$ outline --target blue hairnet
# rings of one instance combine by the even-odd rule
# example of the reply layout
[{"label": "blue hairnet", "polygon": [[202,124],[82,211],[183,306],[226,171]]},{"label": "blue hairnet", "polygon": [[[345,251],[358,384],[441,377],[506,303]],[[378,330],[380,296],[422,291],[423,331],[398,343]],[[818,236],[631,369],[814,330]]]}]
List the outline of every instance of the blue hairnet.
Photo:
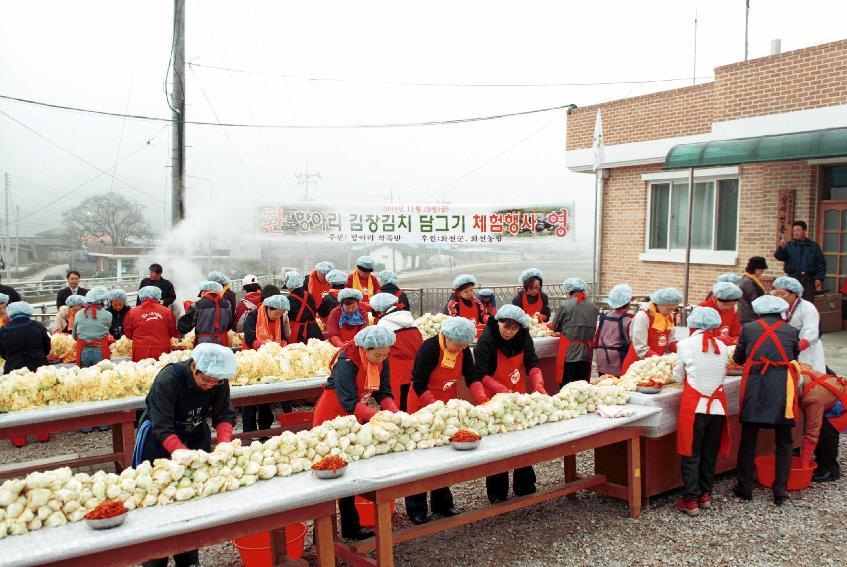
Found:
[{"label": "blue hairnet", "polygon": [[108,289],[104,286],[95,286],[85,294],[85,304],[89,305],[93,305],[100,304],[104,302],[108,299],[110,293]]},{"label": "blue hairnet", "polygon": [[194,348],[192,354],[192,358],[195,363],[197,370],[209,376],[223,380],[229,379],[235,374],[237,367],[237,358],[230,348],[214,343],[201,343]]},{"label": "blue hairnet", "polygon": [[480,297],[487,296],[495,297],[495,292],[492,290],[488,288],[483,288],[478,292],[478,296]]},{"label": "blue hairnet", "polygon": [[794,278],[786,276],[777,277],[773,284],[773,289],[783,289],[796,294],[802,296],[804,291],[801,283]]},{"label": "blue hairnet", "polygon": [[9,303],[10,297],[6,294],[0,293],[0,304],[7,304]]},{"label": "blue hairnet", "polygon": [[65,305],[69,307],[80,307],[85,305],[85,296],[77,295],[79,294],[69,295],[65,301]]},{"label": "blue hairnet", "polygon": [[32,305],[24,301],[19,301],[17,302],[13,302],[8,305],[6,311],[7,316],[11,319],[27,317],[31,317],[33,313]]},{"label": "blue hairnet", "polygon": [[367,255],[363,255],[358,258],[356,262],[356,266],[364,270],[371,271],[374,269],[375,262],[373,258]]},{"label": "blue hairnet", "polygon": [[382,348],[389,347],[395,344],[396,338],[394,332],[383,326],[368,326],[357,333],[354,338],[354,344],[365,349]]},{"label": "blue hairnet", "polygon": [[755,313],[760,315],[771,314],[779,314],[785,312],[789,307],[788,303],[781,298],[771,295],[764,295],[759,297],[752,302],[752,306]]},{"label": "blue hairnet", "polygon": [[282,309],[287,311],[290,310],[290,303],[287,297],[283,295],[275,295],[267,298],[263,300],[263,304],[268,308],[277,310]]},{"label": "blue hairnet", "polygon": [[152,299],[158,301],[160,301],[162,297],[162,293],[161,289],[155,286],[144,286],[137,291],[137,296],[139,300]]},{"label": "blue hairnet", "polygon": [[348,275],[342,271],[335,268],[326,274],[326,278],[330,285],[346,285],[348,279]]},{"label": "blue hairnet", "polygon": [[212,292],[223,293],[223,287],[220,283],[213,281],[208,280],[200,283],[199,288],[200,292]]},{"label": "blue hairnet", "polygon": [[736,274],[732,273],[725,273],[720,276],[715,280],[718,282],[726,282],[731,283],[737,285],[742,281],[742,277]]},{"label": "blue hairnet", "polygon": [[724,281],[720,281],[713,286],[712,293],[716,299],[724,301],[735,301],[741,298],[742,294],[742,290],[736,284]]},{"label": "blue hairnet", "polygon": [[608,301],[608,305],[613,309],[617,309],[630,304],[632,299],[632,288],[627,284],[618,284],[609,292]]},{"label": "blue hairnet", "polygon": [[572,277],[566,279],[563,283],[564,288],[566,293],[570,293],[576,291],[586,291],[587,285],[585,281],[579,278]]},{"label": "blue hairnet", "polygon": [[335,265],[329,261],[321,261],[315,265],[315,271],[323,275],[327,274],[331,271],[335,269]]},{"label": "blue hairnet", "polygon": [[682,293],[678,290],[671,287],[656,290],[651,296],[651,301],[657,305],[679,305],[683,299]]},{"label": "blue hairnet", "polygon": [[398,277],[396,273],[390,270],[383,270],[377,275],[381,285],[393,284],[397,285],[399,281]]},{"label": "blue hairnet", "polygon": [[452,286],[453,290],[458,290],[459,288],[468,284],[471,284],[475,286],[478,285],[478,281],[473,275],[467,274],[461,274],[454,279]]},{"label": "blue hairnet", "polygon": [[113,301],[118,300],[126,303],[128,299],[127,293],[123,289],[117,288],[113,289],[109,292],[108,299],[109,301]]},{"label": "blue hairnet", "polygon": [[292,272],[288,272],[285,278],[285,287],[290,290],[294,290],[303,287],[305,282],[305,278],[297,272],[293,271]]},{"label": "blue hairnet", "polygon": [[226,275],[219,271],[213,271],[208,274],[207,279],[211,281],[217,282],[223,286],[229,285],[231,282],[229,278]]},{"label": "blue hairnet", "polygon": [[707,330],[719,327],[721,323],[721,318],[717,311],[710,307],[701,307],[697,306],[692,312],[687,319],[688,326],[692,328]]},{"label": "blue hairnet", "polygon": [[339,292],[338,297],[338,302],[342,301],[346,299],[355,299],[360,302],[363,298],[363,295],[361,291],[351,288],[344,288]]},{"label": "blue hairnet", "polygon": [[368,301],[372,309],[380,313],[384,312],[397,303],[398,299],[395,295],[387,293],[377,293]]},{"label": "blue hairnet", "polygon": [[444,337],[459,343],[465,344],[469,344],[475,339],[477,334],[476,327],[469,319],[462,317],[449,317],[442,322],[441,327],[441,333]]},{"label": "blue hairnet", "polygon": [[521,307],[516,306],[512,304],[504,304],[497,312],[494,318],[498,321],[505,319],[510,319],[515,321],[526,328],[530,325],[530,318]]},{"label": "blue hairnet", "polygon": [[533,277],[537,278],[542,281],[543,275],[541,271],[535,268],[530,268],[525,270],[520,274],[519,279],[519,283],[524,286],[528,280]]}]

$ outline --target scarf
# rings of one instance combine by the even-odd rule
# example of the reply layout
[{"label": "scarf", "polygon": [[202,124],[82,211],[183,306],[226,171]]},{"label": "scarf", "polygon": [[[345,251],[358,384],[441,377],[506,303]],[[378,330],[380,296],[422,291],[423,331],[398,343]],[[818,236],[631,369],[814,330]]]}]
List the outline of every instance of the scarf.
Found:
[{"label": "scarf", "polygon": [[653,302],[651,300],[648,305],[649,310],[651,311],[654,317],[652,325],[652,328],[661,333],[673,331],[674,325],[671,318],[660,313]]},{"label": "scarf", "polygon": [[443,334],[439,332],[439,344],[442,354],[442,359],[441,366],[445,368],[449,368],[451,369],[455,367],[459,353],[454,353],[450,351],[446,348],[446,342]]},{"label": "scarf", "polygon": [[69,307],[68,311],[67,320],[67,328],[72,331],[74,321],[75,319],[76,312],[71,310]]},{"label": "scarf", "polygon": [[268,308],[263,305],[258,308],[256,330],[256,338],[264,342],[271,341],[276,342],[280,342],[281,336],[281,318],[271,321],[268,316]]},{"label": "scarf", "polygon": [[339,326],[346,325],[344,324],[354,326],[365,324],[366,322],[359,310],[357,310],[352,314],[348,314],[339,304],[339,308],[341,312],[341,316],[339,322]]},{"label": "scarf", "polygon": [[713,328],[708,330],[702,330],[702,353],[708,353],[711,347],[715,354],[721,354],[717,343],[715,333]]},{"label": "scarf", "polygon": [[370,275],[367,276],[367,288],[365,288],[361,282],[360,277],[357,271],[353,273],[352,278],[353,288],[366,293],[366,297],[370,297],[374,295],[373,281]]},{"label": "scarf", "polygon": [[359,347],[358,352],[361,364],[365,366],[366,375],[365,390],[371,392],[379,390],[380,386],[380,382],[381,366],[377,364],[372,363],[367,359],[365,351],[363,348]]},{"label": "scarf", "polygon": [[584,292],[582,291],[578,291],[576,295],[576,303],[579,304],[586,300],[586,296]]},{"label": "scarf", "polygon": [[765,288],[758,277],[755,274],[745,273],[744,276],[750,279],[759,287],[763,294],[767,293]]},{"label": "scarf", "polygon": [[97,319],[97,310],[102,309],[101,307],[94,305],[87,305],[83,310],[83,312],[84,316],[88,314],[89,309],[91,310],[90,315],[91,318],[95,320]]},{"label": "scarf", "polygon": [[784,314],[784,318],[786,322],[790,322],[797,308],[800,304],[802,298],[798,296],[797,300],[791,305],[787,313]]}]

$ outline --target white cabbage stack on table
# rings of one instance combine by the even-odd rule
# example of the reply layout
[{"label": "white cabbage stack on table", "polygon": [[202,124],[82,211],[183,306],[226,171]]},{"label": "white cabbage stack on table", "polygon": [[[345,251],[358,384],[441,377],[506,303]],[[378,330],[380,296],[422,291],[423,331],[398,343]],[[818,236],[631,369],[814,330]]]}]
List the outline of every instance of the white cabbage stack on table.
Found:
[{"label": "white cabbage stack on table", "polygon": [[416,325],[423,336],[424,340],[432,337],[436,335],[440,332],[441,323],[450,316],[442,313],[436,314],[426,313],[416,320]]},{"label": "white cabbage stack on table", "polygon": [[666,355],[649,357],[635,362],[630,366],[625,375],[621,377],[621,385],[628,389],[633,390],[640,384],[651,382],[665,384],[673,382],[673,371],[677,360],[677,356],[674,352]]},{"label": "white cabbage stack on table", "polygon": [[553,336],[555,332],[549,328],[546,323],[540,321],[537,314],[532,316],[529,330],[532,337],[540,337]]},{"label": "white cabbage stack on table", "polygon": [[111,356],[115,356],[132,357],[132,341],[125,336],[123,336],[110,345]]},{"label": "white cabbage stack on table", "polygon": [[70,334],[65,334],[57,333],[52,335],[51,336],[51,350],[48,356],[52,359],[62,359],[74,353],[76,348],[76,343]]}]

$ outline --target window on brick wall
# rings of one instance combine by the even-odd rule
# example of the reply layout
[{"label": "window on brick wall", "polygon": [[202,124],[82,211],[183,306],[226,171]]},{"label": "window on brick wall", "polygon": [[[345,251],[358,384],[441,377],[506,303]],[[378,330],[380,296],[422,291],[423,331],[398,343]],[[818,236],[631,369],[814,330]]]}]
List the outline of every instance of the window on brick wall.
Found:
[{"label": "window on brick wall", "polygon": [[[739,185],[737,178],[695,181],[692,203],[691,247],[696,250],[727,251],[736,251],[737,242]],[[687,223],[688,184],[685,179],[679,181],[653,182],[649,184],[650,211],[649,226],[649,250],[677,250],[685,248],[688,228]]]}]

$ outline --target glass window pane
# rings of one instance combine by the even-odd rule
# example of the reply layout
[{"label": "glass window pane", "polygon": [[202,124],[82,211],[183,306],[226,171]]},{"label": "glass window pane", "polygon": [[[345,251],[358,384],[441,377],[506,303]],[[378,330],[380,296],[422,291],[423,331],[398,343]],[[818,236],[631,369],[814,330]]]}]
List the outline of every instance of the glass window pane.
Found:
[{"label": "glass window pane", "polygon": [[840,230],[840,226],[839,224],[841,215],[841,211],[834,209],[829,209],[824,212],[824,230]]},{"label": "glass window pane", "polygon": [[837,292],[836,282],[836,278],[829,277],[824,279],[823,285],[823,289],[831,293]]},{"label": "glass window pane", "polygon": [[833,255],[824,255],[827,265],[827,273],[837,273],[838,263],[838,256],[833,254]]},{"label": "glass window pane", "polygon": [[[691,245],[692,249],[712,249],[712,234],[714,218],[713,201],[714,183],[709,181],[704,183],[695,183],[692,207],[692,224]],[[671,224],[671,248],[682,249],[686,248],[687,235],[688,201],[688,184],[674,184],[671,202],[672,211]]]},{"label": "glass window pane", "polygon": [[670,247],[676,249],[682,249],[686,247],[687,229],[687,209],[688,187],[687,183],[674,183],[671,198],[671,202]]},{"label": "glass window pane", "polygon": [[825,233],[823,240],[823,251],[826,253],[837,253],[839,250],[838,245],[839,247],[840,233]]},{"label": "glass window pane", "polygon": [[736,250],[738,215],[738,179],[720,180],[719,183],[718,204],[716,250]]},{"label": "glass window pane", "polygon": [[666,182],[665,184],[655,184],[651,185],[651,206],[649,247],[652,249],[667,249],[668,245],[668,218],[669,198],[670,186]]},{"label": "glass window pane", "polygon": [[844,229],[847,230],[847,210],[846,210],[842,212],[842,226],[846,228]]},{"label": "glass window pane", "polygon": [[847,252],[847,232],[846,232],[841,235],[841,251],[843,252]]}]

